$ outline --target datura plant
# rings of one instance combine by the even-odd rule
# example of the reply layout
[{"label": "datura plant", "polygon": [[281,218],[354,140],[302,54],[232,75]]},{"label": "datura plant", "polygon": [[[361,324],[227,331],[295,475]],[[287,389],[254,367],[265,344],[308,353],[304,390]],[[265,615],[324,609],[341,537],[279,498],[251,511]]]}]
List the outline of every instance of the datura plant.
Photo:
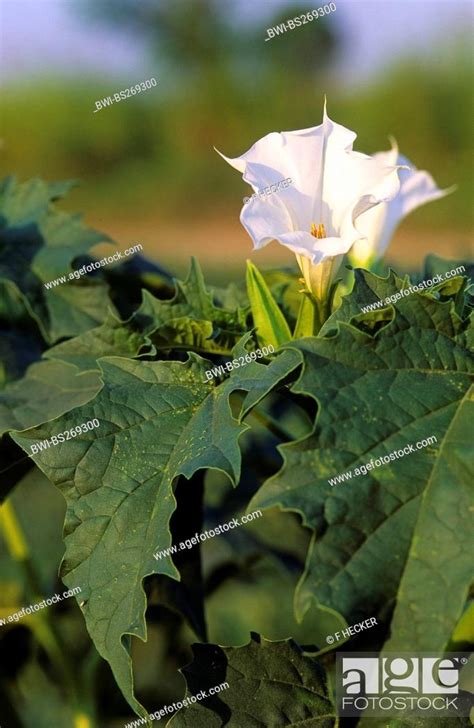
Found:
[{"label": "datura plant", "polygon": [[[310,294],[318,314],[315,323],[318,330],[330,314],[334,281],[346,253],[354,266],[367,266],[382,256],[399,221],[412,210],[425,202],[439,198],[448,192],[439,190],[429,174],[412,169],[408,160],[400,157],[395,143],[390,151],[369,156],[352,150],[357,134],[329,119],[325,103],[322,125],[301,130],[267,134],[240,157],[229,158],[221,154],[226,161],[241,173],[243,178],[257,194],[250,204],[244,205],[240,218],[258,251],[275,239],[295,254],[306,292]],[[288,177],[293,183],[266,197],[261,190],[274,186]]]},{"label": "datura plant", "polygon": [[[294,270],[260,270],[249,261],[245,279],[209,287],[195,259],[185,280],[177,280],[141,256],[95,270],[91,246],[113,241],[57,207],[55,201],[67,193],[69,184],[7,179],[0,183],[0,428],[0,498],[0,651],[9,676],[0,695],[0,725],[69,728],[152,725],[151,713],[170,728],[337,727],[335,652],[435,654],[466,649],[472,639],[472,474],[468,454],[473,403],[469,282],[470,264],[429,257],[413,278],[355,268],[353,290],[333,300],[334,280],[344,254],[378,256],[387,241],[383,230],[425,198],[442,195],[424,173],[402,169],[395,151],[372,157],[353,151],[354,134],[325,115],[321,126],[263,137],[243,156],[229,161],[256,190],[291,177],[290,186],[247,204],[240,217],[258,249],[275,239],[297,255]],[[75,595],[21,618],[22,609],[68,589]],[[78,279],[68,273],[85,265],[95,271]],[[406,714],[402,725],[416,726]],[[432,280],[425,290],[414,285]]]}]

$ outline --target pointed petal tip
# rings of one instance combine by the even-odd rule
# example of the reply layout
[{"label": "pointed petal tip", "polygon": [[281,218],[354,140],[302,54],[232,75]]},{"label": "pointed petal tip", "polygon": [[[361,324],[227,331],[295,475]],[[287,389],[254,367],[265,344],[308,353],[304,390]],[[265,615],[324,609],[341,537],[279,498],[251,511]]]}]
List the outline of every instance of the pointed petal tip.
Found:
[{"label": "pointed petal tip", "polygon": [[390,142],[391,146],[391,151],[395,153],[398,158],[399,151],[399,147],[396,139],[393,135],[389,135],[388,138]]},{"label": "pointed petal tip", "polygon": [[456,184],[454,184],[449,187],[443,190],[439,190],[443,197],[444,196],[451,194],[459,189],[459,186]]},{"label": "pointed petal tip", "polygon": [[235,169],[243,174],[245,170],[246,164],[244,160],[240,157],[232,158],[228,157],[219,150],[214,146],[214,150],[231,166]]},{"label": "pointed petal tip", "polygon": [[224,160],[230,163],[230,158],[229,158],[225,155],[218,149],[214,146],[213,147],[214,151],[218,153]]},{"label": "pointed petal tip", "polygon": [[323,114],[323,123],[330,120],[327,112],[327,97],[325,93],[324,95]]}]

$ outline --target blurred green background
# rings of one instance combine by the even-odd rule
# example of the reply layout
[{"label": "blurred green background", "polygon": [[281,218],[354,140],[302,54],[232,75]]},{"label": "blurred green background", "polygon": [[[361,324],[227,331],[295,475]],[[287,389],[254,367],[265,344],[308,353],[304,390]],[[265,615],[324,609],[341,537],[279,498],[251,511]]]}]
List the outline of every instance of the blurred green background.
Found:
[{"label": "blurred green background", "polygon": [[[5,173],[15,171],[21,179],[38,175],[48,179],[77,178],[81,183],[64,204],[68,209],[84,211],[87,222],[111,235],[123,248],[140,241],[149,257],[182,274],[192,253],[199,257],[208,278],[221,281],[243,274],[245,259],[251,255],[258,265],[293,264],[292,255],[275,243],[256,256],[239,220],[242,198],[250,190],[213,150],[214,145],[229,156],[239,155],[261,136],[271,131],[319,125],[326,93],[330,117],[359,133],[355,148],[368,154],[389,147],[388,135],[394,135],[401,150],[418,168],[430,170],[440,187],[458,184],[458,191],[413,213],[397,232],[387,259],[401,269],[417,268],[427,251],[450,257],[466,256],[472,227],[472,51],[465,29],[472,5],[453,1],[447,10],[435,2],[338,2],[335,12],[265,42],[266,29],[312,8],[297,3],[202,0],[153,1],[116,0],[30,3],[26,0],[5,1],[3,31],[7,46],[3,53],[2,167]],[[95,102],[153,76],[158,86],[93,114]],[[397,43],[387,44],[389,24],[400,25],[391,33]]]}]

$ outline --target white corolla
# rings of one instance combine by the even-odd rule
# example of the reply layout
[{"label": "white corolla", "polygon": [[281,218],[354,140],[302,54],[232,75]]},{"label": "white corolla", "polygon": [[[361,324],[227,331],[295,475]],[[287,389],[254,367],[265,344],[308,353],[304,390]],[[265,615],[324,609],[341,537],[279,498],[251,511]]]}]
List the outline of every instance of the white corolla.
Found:
[{"label": "white corolla", "polygon": [[380,204],[361,215],[357,222],[357,229],[363,234],[364,238],[356,242],[349,253],[350,260],[353,265],[359,267],[368,267],[374,261],[382,257],[396,228],[403,218],[415,209],[426,203],[440,198],[453,191],[454,187],[444,190],[439,189],[430,174],[426,171],[417,170],[408,159],[399,154],[396,142],[392,140],[392,150],[376,153],[373,158],[385,165],[401,165],[399,170],[400,184],[400,191],[390,202]]},{"label": "white corolla", "polygon": [[243,178],[258,194],[263,189],[279,183],[283,178],[291,178],[293,184],[268,196],[260,195],[243,207],[240,219],[258,250],[275,239],[295,253],[307,287],[317,300],[324,301],[342,259],[355,243],[364,237],[357,228],[358,219],[370,209],[393,199],[399,191],[398,164],[387,164],[386,160],[352,151],[357,134],[329,119],[325,109],[322,125],[302,130],[269,134],[256,142],[243,156],[231,159],[222,155],[227,162],[243,174]]}]

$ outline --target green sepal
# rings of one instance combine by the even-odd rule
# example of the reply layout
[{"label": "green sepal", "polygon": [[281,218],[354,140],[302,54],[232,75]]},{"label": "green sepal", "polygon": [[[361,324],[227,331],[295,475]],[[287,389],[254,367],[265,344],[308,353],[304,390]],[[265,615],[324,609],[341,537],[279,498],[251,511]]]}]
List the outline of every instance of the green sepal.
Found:
[{"label": "green sepal", "polygon": [[253,318],[257,333],[260,345],[267,345],[272,344],[276,349],[291,340],[291,332],[287,322],[272,295],[261,273],[252,262],[247,260],[247,274],[246,279],[248,296],[250,301]]}]

